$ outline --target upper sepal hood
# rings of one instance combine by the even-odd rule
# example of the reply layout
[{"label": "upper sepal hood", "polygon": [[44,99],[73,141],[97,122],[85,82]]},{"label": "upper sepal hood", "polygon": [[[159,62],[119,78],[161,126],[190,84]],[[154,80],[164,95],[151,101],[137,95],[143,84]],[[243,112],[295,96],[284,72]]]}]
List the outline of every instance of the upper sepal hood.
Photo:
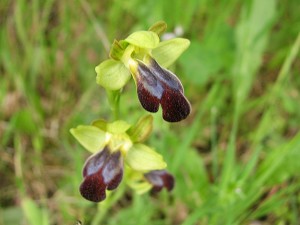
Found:
[{"label": "upper sepal hood", "polygon": [[153,49],[158,46],[159,42],[159,38],[157,34],[157,33],[150,31],[137,31],[128,36],[125,40],[127,42],[130,44],[131,44],[140,48],[149,49]]}]

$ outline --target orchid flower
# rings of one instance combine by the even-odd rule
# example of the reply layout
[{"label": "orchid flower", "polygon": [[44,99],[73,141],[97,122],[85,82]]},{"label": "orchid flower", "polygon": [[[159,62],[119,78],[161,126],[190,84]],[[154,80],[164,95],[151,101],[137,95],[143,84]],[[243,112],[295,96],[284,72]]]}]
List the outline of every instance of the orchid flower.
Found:
[{"label": "orchid flower", "polygon": [[143,181],[148,183],[147,189],[153,187],[156,191],[161,190],[164,185],[170,191],[173,187],[174,181],[167,181],[174,178],[168,178],[168,176],[163,176],[157,172],[165,169],[167,165],[164,161],[162,156],[153,149],[141,142],[147,139],[152,129],[152,116],[149,115],[141,118],[134,126],[130,125],[123,121],[116,121],[112,123],[108,123],[103,120],[94,121],[91,125],[85,126],[81,125],[76,128],[72,128],[71,132],[84,147],[93,154],[87,159],[84,165],[82,174],[84,179],[79,188],[81,195],[88,200],[95,202],[103,201],[106,197],[106,192],[117,188],[122,180],[124,171],[133,172],[145,175]]},{"label": "orchid flower", "polygon": [[132,75],[135,81],[137,88],[137,92],[138,98],[143,108],[150,112],[157,112],[160,104],[162,108],[163,119],[169,122],[178,122],[184,119],[190,114],[191,108],[190,103],[184,95],[184,90],[180,81],[177,76],[166,68],[173,64],[180,55],[186,50],[190,43],[189,40],[182,38],[176,38],[169,40],[160,42],[159,35],[165,30],[166,26],[164,23],[157,23],[147,31],[141,31],[135,32],[123,40],[119,41],[115,40],[112,46],[110,54],[111,59],[106,60],[96,67],[97,77],[97,83],[108,90],[114,91],[122,89],[126,84]]}]

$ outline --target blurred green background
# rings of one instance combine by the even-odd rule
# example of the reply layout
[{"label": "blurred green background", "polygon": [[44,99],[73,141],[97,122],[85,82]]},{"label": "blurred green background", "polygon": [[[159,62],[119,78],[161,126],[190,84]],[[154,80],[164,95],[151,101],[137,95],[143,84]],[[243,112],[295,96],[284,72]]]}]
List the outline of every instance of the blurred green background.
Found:
[{"label": "blurred green background", "polygon": [[[0,224],[28,224],[37,225],[60,224],[116,224],[253,224],[300,224],[300,135],[299,131],[300,117],[300,61],[299,57],[300,35],[300,0],[184,0],[134,0],[130,1],[112,0],[91,1],[83,0],[1,0],[0,5],[0,192]],[[148,143],[163,154],[168,164],[168,169],[176,178],[176,186],[171,194],[164,191],[154,197],[149,194],[138,195],[123,184],[114,192],[109,200],[97,205],[84,200],[77,191],[82,179],[81,169],[88,154],[69,133],[69,129],[80,124],[87,124],[98,118],[112,119],[104,90],[96,84],[94,67],[107,58],[110,46],[114,39],[123,39],[133,31],[144,30],[158,20],[166,21],[170,33],[179,28],[183,30],[182,36],[191,40],[191,46],[171,68],[182,80],[187,98],[191,101],[193,111],[189,118],[179,124],[169,124],[162,121],[160,113],[154,115],[154,130]],[[130,81],[125,89],[121,101],[121,118],[133,123],[144,113],[136,97],[134,82]]]}]

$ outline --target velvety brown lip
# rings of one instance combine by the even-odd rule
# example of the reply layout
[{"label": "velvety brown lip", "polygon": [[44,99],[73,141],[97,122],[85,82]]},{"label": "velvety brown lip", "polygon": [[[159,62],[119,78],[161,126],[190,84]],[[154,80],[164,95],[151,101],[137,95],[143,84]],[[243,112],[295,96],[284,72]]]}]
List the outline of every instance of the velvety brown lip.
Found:
[{"label": "velvety brown lip", "polygon": [[158,63],[153,59],[152,59],[149,66],[138,60],[138,73],[136,78],[137,84],[137,92],[139,100],[141,104],[144,109],[150,112],[157,112],[160,104],[162,108],[163,114],[163,119],[169,122],[178,122],[186,118],[190,113],[191,107],[189,102],[184,95],[184,91],[182,85],[180,81],[176,76],[176,75],[169,71],[160,67]]},{"label": "velvety brown lip", "polygon": [[103,201],[106,197],[106,190],[112,190],[118,187],[122,179],[123,175],[123,162],[121,154],[119,151],[111,153],[107,147],[101,151],[95,154],[88,158],[84,166],[83,172],[84,180],[80,186],[80,192],[82,196],[88,200],[95,202]]},{"label": "velvety brown lip", "polygon": [[169,173],[165,170],[154,170],[144,175],[147,180],[153,185],[152,192],[158,192],[162,190],[162,188],[166,188],[169,192],[170,191],[173,189],[175,182],[174,177]]}]

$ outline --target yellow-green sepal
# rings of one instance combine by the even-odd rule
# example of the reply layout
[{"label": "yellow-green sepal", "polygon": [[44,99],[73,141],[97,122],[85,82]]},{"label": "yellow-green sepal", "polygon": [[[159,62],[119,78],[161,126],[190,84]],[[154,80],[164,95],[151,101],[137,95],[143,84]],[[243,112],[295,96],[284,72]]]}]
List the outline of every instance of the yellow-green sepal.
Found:
[{"label": "yellow-green sepal", "polygon": [[75,137],[80,144],[89,151],[93,153],[94,153],[104,148],[105,145],[107,141],[106,132],[94,126],[86,125],[80,125],[75,128],[70,129],[71,134]]},{"label": "yellow-green sepal", "polygon": [[145,145],[141,144],[134,144],[130,149],[126,155],[125,160],[125,161],[129,167],[130,167],[134,170],[142,172],[148,172],[152,170],[160,170],[166,168],[167,164],[166,163],[163,159],[162,155],[161,155],[149,147]]},{"label": "yellow-green sepal", "polygon": [[99,85],[103,86],[105,89],[110,90],[118,90],[124,87],[130,78],[131,77],[130,73],[123,63],[120,61],[116,61],[112,59],[108,59],[103,62],[96,67],[95,70],[97,74],[96,81]]},{"label": "yellow-green sepal", "polygon": [[166,68],[173,64],[180,56],[189,46],[191,42],[187,39],[181,38],[176,38],[169,40],[160,42],[158,46],[154,49],[152,51],[152,55],[161,66]]}]

